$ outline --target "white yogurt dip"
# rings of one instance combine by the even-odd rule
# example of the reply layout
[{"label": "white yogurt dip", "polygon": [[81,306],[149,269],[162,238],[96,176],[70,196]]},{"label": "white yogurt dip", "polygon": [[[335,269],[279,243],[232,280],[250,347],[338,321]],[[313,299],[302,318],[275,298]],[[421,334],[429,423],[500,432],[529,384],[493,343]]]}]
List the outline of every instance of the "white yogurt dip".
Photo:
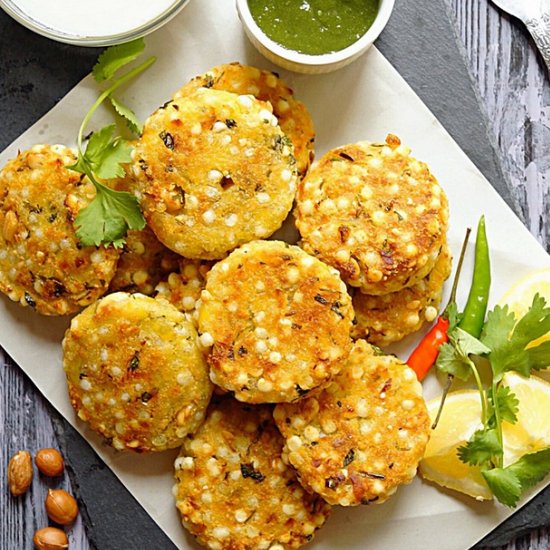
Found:
[{"label": "white yogurt dip", "polygon": [[60,41],[88,45],[105,45],[132,39],[154,30],[167,21],[186,4],[188,0],[0,0],[0,5],[7,13],[32,30]]}]

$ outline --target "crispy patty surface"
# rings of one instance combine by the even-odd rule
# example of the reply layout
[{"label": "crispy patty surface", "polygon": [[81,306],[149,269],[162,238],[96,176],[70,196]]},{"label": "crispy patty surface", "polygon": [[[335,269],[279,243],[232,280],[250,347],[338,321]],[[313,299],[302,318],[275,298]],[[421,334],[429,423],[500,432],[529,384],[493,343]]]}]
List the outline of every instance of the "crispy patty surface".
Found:
[{"label": "crispy patty surface", "polygon": [[363,339],[355,343],[345,368],[326,389],[297,403],[277,405],[274,412],[275,422],[286,440],[283,458],[296,468],[301,483],[308,491],[320,494],[328,503],[346,506],[385,502],[401,485],[412,482],[429,437],[429,419],[420,384],[412,370],[393,356],[381,356]]},{"label": "crispy patty surface", "polygon": [[30,149],[19,153],[17,157],[9,161],[0,172],[0,290],[11,299],[46,315],[64,315],[73,313],[96,300],[106,292],[109,284],[114,275],[119,253],[115,248],[81,246],[75,234],[74,221],[79,211],[90,203],[95,196],[95,189],[89,179],[67,168],[76,162],[76,157],[72,150],[62,145],[36,145]]},{"label": "crispy patty surface", "polygon": [[80,419],[88,422],[91,428],[101,434],[116,450],[159,451],[180,446],[185,436],[198,428],[202,421],[212,392],[206,361],[197,344],[197,334],[191,323],[170,304],[143,295],[118,292],[107,296],[94,303],[73,319],[63,341],[63,364],[67,378],[70,400]]},{"label": "crispy patty surface", "polygon": [[180,455],[175,462],[176,484],[174,488],[177,507],[181,514],[184,526],[205,546],[213,550],[279,550],[297,548],[311,540],[316,530],[324,524],[330,512],[330,506],[318,496],[306,493],[298,483],[294,470],[281,461],[283,440],[273,422],[271,406],[263,405],[246,405],[229,397],[225,397],[218,403],[211,405],[204,423],[195,435],[186,439]]},{"label": "crispy patty surface", "polygon": [[451,273],[452,261],[449,246],[445,243],[433,269],[426,277],[419,282],[396,292],[378,296],[367,295],[359,291],[354,292],[352,301],[355,314],[355,319],[352,334],[352,338],[364,338],[371,343],[380,346],[386,346],[398,341],[421,328],[425,322],[431,322],[436,318],[442,295],[444,282]]},{"label": "crispy patty surface", "polygon": [[299,175],[303,177],[306,173],[314,157],[314,145],[315,133],[312,118],[304,104],[295,98],[292,90],[277,73],[264,70],[235,62],[214,67],[205,73],[197,76],[179,90],[175,95],[175,99],[182,97],[201,87],[223,90],[239,94],[250,94],[263,101],[267,101],[273,106],[273,114],[277,117],[280,126],[283,131],[291,140],[294,146],[294,154],[296,158]]},{"label": "crispy patty surface", "polygon": [[401,144],[396,136],[389,135],[384,143],[363,142],[347,145],[331,150],[320,159],[299,186],[295,216],[304,249],[338,269],[347,283],[371,295],[387,294],[419,282],[433,269],[445,238],[448,222],[448,203],[444,192],[426,164],[411,157],[409,149]]},{"label": "crispy patty surface", "polygon": [[351,342],[349,337],[353,314],[350,297],[337,271],[297,247],[278,241],[255,241],[244,245],[216,264],[208,274],[206,287],[202,294],[199,312],[199,327],[201,342],[213,345],[209,358],[212,381],[226,390],[233,391],[239,400],[253,403],[291,401],[327,384],[332,376],[340,371],[349,353]]},{"label": "crispy patty surface", "polygon": [[292,144],[279,127],[269,104],[250,96],[199,87],[195,92],[168,103],[150,116],[145,123],[143,133],[134,151],[133,174],[137,181],[137,194],[149,224],[159,239],[168,247],[185,257],[196,259],[219,259],[244,242],[269,236],[280,227],[291,208],[297,183],[297,171]]}]

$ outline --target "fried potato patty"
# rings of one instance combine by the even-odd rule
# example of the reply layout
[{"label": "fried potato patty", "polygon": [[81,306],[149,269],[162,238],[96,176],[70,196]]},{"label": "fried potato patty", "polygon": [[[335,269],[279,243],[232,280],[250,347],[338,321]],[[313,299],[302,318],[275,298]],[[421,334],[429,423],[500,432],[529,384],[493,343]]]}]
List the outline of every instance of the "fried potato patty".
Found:
[{"label": "fried potato patty", "polygon": [[202,421],[212,392],[206,361],[197,345],[197,334],[191,323],[171,305],[140,294],[130,294],[119,292],[107,296],[87,308],[73,319],[63,341],[63,364],[67,378],[70,400],[80,419],[85,421],[117,450],[127,449],[137,451],[161,451],[181,445],[184,437],[198,428]]},{"label": "fried potato patty", "polygon": [[174,490],[177,507],[182,516],[184,526],[204,545],[213,550],[279,550],[297,548],[311,540],[316,530],[324,524],[330,512],[330,506],[317,496],[306,493],[297,482],[295,471],[281,460],[283,440],[274,424],[271,407],[265,405],[253,406],[240,403],[227,396],[218,404],[211,405],[204,423],[195,435],[186,439],[180,455],[175,461],[176,483]]},{"label": "fried potato patty", "polygon": [[368,295],[357,291],[353,294],[352,302],[355,313],[355,318],[352,334],[352,338],[364,338],[371,343],[381,346],[386,346],[402,339],[406,336],[420,329],[424,323],[433,321],[437,315],[442,295],[444,282],[450,276],[452,261],[449,246],[445,243],[433,269],[426,277],[416,284],[393,293],[377,296]]},{"label": "fried potato patty", "polygon": [[0,172],[0,290],[11,299],[46,315],[64,315],[73,313],[96,300],[105,293],[114,274],[119,252],[113,248],[80,246],[73,224],[78,212],[92,201],[96,193],[93,184],[81,174],[66,168],[76,162],[76,155],[68,148],[61,145],[36,145],[30,149],[19,153],[15,159],[10,160]]},{"label": "fried potato patty", "polygon": [[133,174],[137,181],[138,195],[147,221],[161,242],[182,256],[195,259],[218,259],[244,242],[269,236],[280,227],[291,208],[296,188],[297,173],[292,144],[286,138],[271,111],[271,106],[250,96],[199,87],[194,93],[165,104],[146,120],[142,136],[134,150]]},{"label": "fried potato patty", "polygon": [[345,368],[326,389],[319,394],[292,404],[280,404],[275,407],[274,418],[286,441],[283,458],[296,468],[301,483],[308,491],[318,493],[329,503],[349,506],[383,502],[395,492],[398,486],[412,482],[429,437],[429,419],[420,384],[412,370],[393,356],[379,356],[365,340],[357,340]]},{"label": "fried potato patty", "polygon": [[324,386],[341,369],[350,351],[350,331],[353,313],[347,289],[336,271],[297,247],[278,241],[256,241],[244,245],[216,264],[208,274],[206,288],[202,293],[199,314],[200,340],[206,345],[213,345],[209,358],[212,381],[226,390],[233,391],[239,400],[253,403],[291,401],[302,397],[311,390]]},{"label": "fried potato patty", "polygon": [[267,101],[273,106],[273,114],[277,117],[280,127],[293,143],[299,176],[304,177],[314,157],[314,146],[315,132],[311,116],[303,103],[295,99],[293,91],[276,73],[245,65],[235,62],[214,67],[205,73],[197,76],[179,90],[175,95],[175,99],[182,97],[201,87],[223,90],[239,94],[250,94],[263,101]]},{"label": "fried potato patty", "polygon": [[299,187],[295,212],[297,227],[301,235],[303,248],[339,270],[346,282],[367,294],[379,295],[397,291],[420,281],[433,269],[445,237],[448,223],[448,206],[445,194],[426,164],[410,157],[408,148],[402,145],[396,136],[388,135],[385,144],[363,142],[343,146],[329,151],[310,171]]}]

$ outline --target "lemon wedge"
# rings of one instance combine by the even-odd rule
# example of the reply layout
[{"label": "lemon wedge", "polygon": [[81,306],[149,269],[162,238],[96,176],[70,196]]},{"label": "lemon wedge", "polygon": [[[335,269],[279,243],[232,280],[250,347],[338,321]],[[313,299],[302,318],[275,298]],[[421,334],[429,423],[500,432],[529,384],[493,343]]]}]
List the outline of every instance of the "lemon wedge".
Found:
[{"label": "lemon wedge", "polygon": [[[478,392],[474,390],[463,390],[451,392],[448,396],[436,429],[432,431],[424,456],[419,466],[419,471],[423,478],[443,486],[466,494],[479,500],[486,500],[494,498],[483,477],[479,468],[465,464],[458,458],[457,449],[468,441],[475,431],[482,428],[480,397]],[[433,423],[439,407],[440,397],[427,402],[428,410]]]},{"label": "lemon wedge", "polygon": [[[508,305],[511,311],[515,313],[517,319],[521,318],[528,310],[532,303],[534,297],[537,293],[545,298],[548,306],[550,306],[550,267],[532,272],[518,281],[508,289],[498,302],[500,306]],[[547,334],[529,344],[530,348],[538,345],[544,341],[550,340],[550,331]]]},{"label": "lemon wedge", "polygon": [[550,383],[540,377],[534,376],[526,378],[514,372],[507,372],[503,378],[503,384],[509,387],[519,401],[518,421],[514,425],[507,422],[502,422],[504,454],[503,458],[505,467],[516,461],[524,454],[535,452],[550,445]]},{"label": "lemon wedge", "polygon": [[[492,495],[478,467],[465,464],[458,458],[457,449],[466,443],[477,429],[481,428],[481,409],[479,393],[475,390],[464,390],[449,393],[438,426],[433,430],[424,455],[419,467],[420,474],[426,479],[445,487],[459,491],[480,500],[492,499]],[[536,375],[526,378],[514,372],[507,372],[503,378],[503,385],[508,386],[516,396],[519,402],[519,410],[516,424],[502,421],[504,455],[502,460],[505,467],[515,462],[525,454],[534,452],[550,446],[550,383]],[[432,422],[436,415],[440,401],[439,397],[427,403]]]}]

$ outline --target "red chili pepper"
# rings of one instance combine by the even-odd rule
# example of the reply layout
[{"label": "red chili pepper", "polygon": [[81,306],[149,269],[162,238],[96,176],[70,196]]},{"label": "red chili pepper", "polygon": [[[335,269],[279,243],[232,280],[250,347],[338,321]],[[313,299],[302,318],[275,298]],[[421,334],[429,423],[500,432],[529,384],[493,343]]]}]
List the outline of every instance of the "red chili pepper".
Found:
[{"label": "red chili pepper", "polygon": [[441,315],[438,319],[436,323],[415,348],[407,361],[408,366],[412,368],[415,372],[419,381],[422,381],[435,362],[439,353],[439,347],[448,341],[447,331],[450,324],[448,319]]},{"label": "red chili pepper", "polygon": [[439,353],[439,347],[448,341],[448,331],[450,324],[448,317],[448,311],[450,306],[455,303],[457,286],[468,241],[471,229],[467,228],[461,251],[457,268],[449,300],[445,308],[430,331],[424,337],[413,351],[407,361],[407,365],[412,368],[415,372],[419,381],[422,381],[436,361]]}]

